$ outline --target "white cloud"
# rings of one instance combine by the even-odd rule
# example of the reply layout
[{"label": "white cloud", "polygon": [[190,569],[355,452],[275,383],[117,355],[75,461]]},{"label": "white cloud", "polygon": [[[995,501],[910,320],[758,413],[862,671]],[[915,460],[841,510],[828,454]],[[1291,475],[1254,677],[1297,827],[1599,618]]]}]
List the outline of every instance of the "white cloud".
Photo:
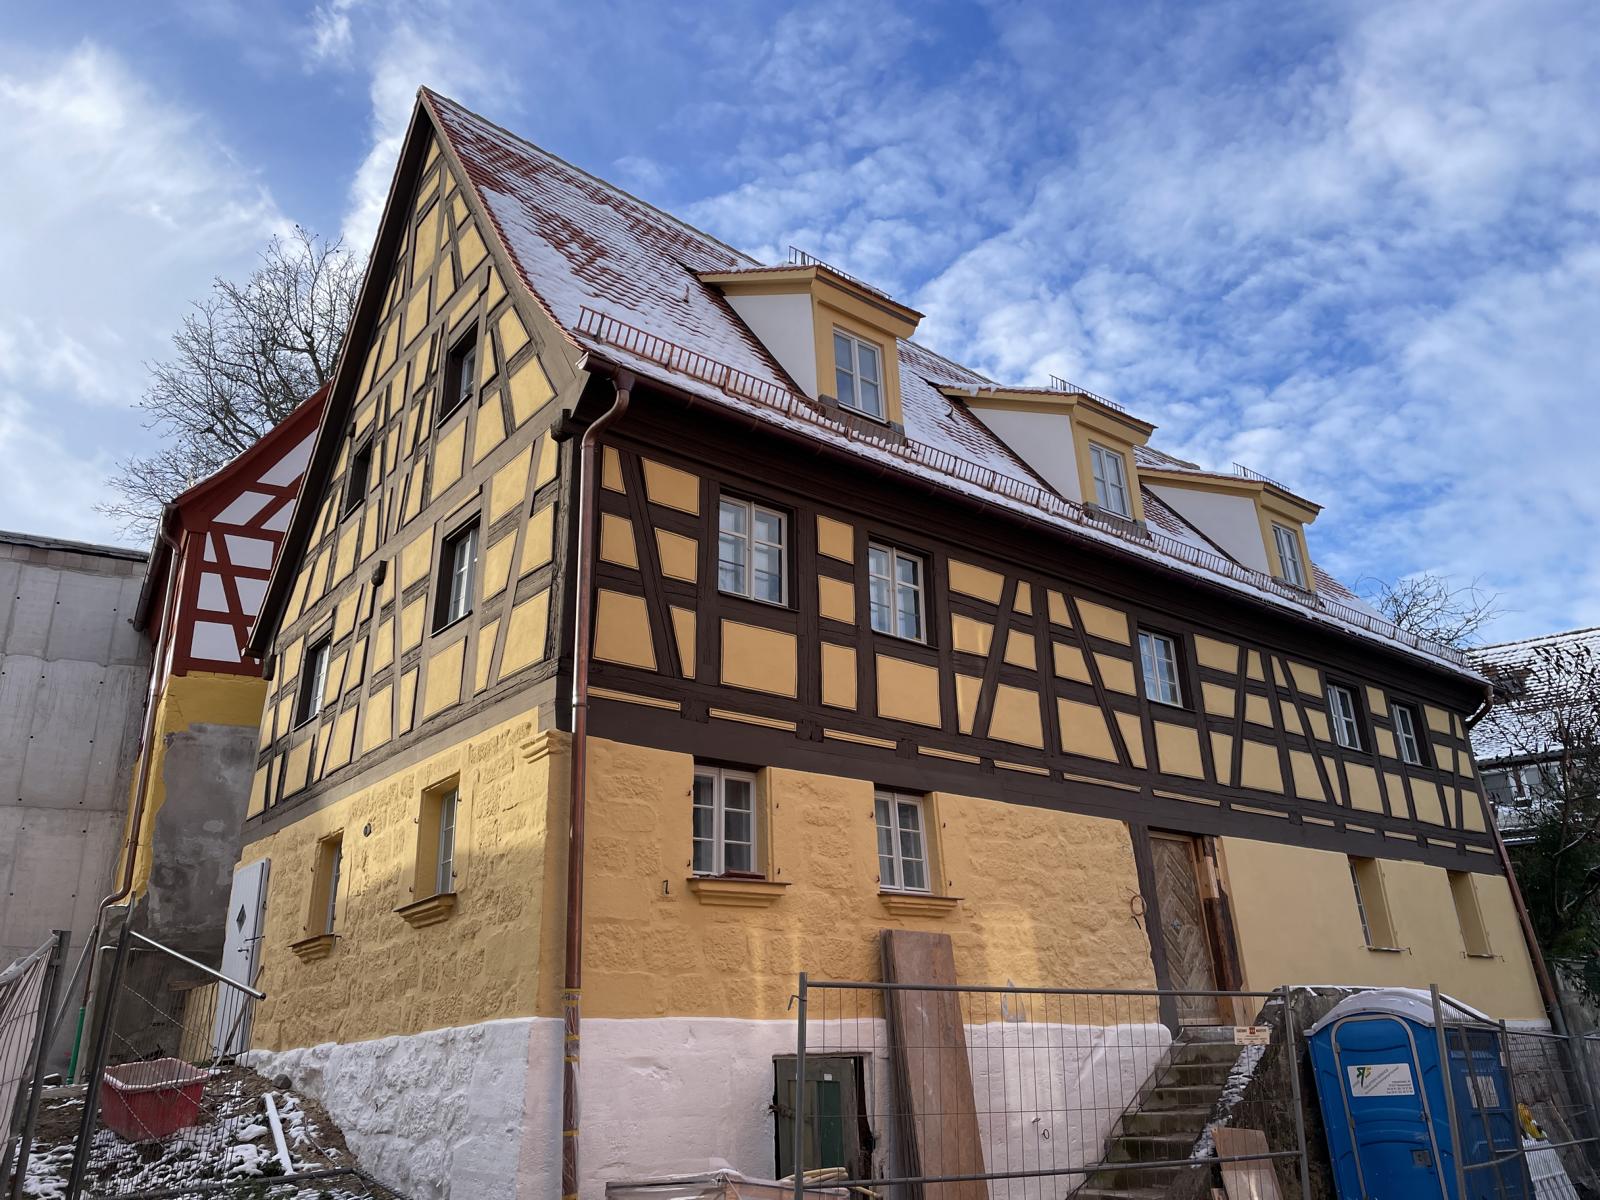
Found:
[{"label": "white cloud", "polygon": [[1055,373],[1122,400],[1161,424],[1157,443],[1222,469],[1235,459],[1287,480],[1328,505],[1312,536],[1317,553],[1346,577],[1439,569],[1504,590],[1513,609],[1500,633],[1600,620],[1600,568],[1588,566],[1600,505],[1600,483],[1586,459],[1600,426],[1594,261],[1600,250],[1600,73],[1582,2],[1355,3],[1311,12],[1239,1],[1176,9],[1119,11],[1114,21],[1031,5],[992,4],[993,35],[1011,58],[975,53],[942,73],[921,70],[922,44],[874,9],[858,46],[829,39],[826,13],[779,24],[744,80],[758,102],[734,157],[744,181],[694,208],[700,222],[771,256],[789,239],[897,291],[928,313],[918,336],[1002,379],[1036,383]]},{"label": "white cloud", "polygon": [[89,41],[58,55],[31,54],[25,66],[0,66],[0,155],[8,164],[6,187],[0,189],[0,258],[10,285],[0,300],[0,460],[7,462],[8,486],[0,491],[0,525],[43,533],[109,538],[116,530],[92,511],[111,462],[145,440],[131,407],[143,388],[145,362],[161,355],[187,304],[203,295],[213,275],[246,265],[282,220],[266,188],[233,157],[203,120],[162,98],[117,55]]},{"label": "white cloud", "polygon": [[452,4],[444,0],[418,5],[389,0],[335,0],[314,13],[310,33],[310,64],[339,67],[365,75],[371,110],[370,145],[351,181],[342,234],[347,244],[363,253],[374,239],[419,88],[424,85],[468,103],[493,107],[515,92],[502,66],[506,21],[478,20],[469,4]]}]

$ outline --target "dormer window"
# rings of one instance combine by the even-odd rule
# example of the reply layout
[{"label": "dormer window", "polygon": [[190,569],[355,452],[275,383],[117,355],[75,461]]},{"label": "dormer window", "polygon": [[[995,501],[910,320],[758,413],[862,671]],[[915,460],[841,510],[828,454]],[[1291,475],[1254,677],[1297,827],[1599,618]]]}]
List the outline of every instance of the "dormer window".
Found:
[{"label": "dormer window", "polygon": [[1291,585],[1302,589],[1306,588],[1306,574],[1300,550],[1299,536],[1292,528],[1273,522],[1272,528],[1275,546],[1280,564],[1280,578]]},{"label": "dormer window", "polygon": [[842,405],[879,420],[884,419],[880,351],[876,345],[835,329],[834,334],[835,369],[837,398]]},{"label": "dormer window", "polygon": [[1126,479],[1124,459],[1121,453],[1090,442],[1090,458],[1097,505],[1101,508],[1124,519],[1133,519]]}]

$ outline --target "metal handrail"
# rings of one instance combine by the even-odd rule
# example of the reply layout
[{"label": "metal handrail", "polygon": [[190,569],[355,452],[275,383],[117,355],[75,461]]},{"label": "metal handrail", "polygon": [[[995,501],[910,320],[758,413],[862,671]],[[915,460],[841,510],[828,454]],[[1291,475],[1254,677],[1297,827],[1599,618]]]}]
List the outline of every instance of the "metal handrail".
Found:
[{"label": "metal handrail", "polygon": [[1102,395],[1096,393],[1054,374],[1049,376],[1049,388],[1055,391],[1085,396],[1105,406],[1126,414],[1128,410],[1125,406]]},{"label": "metal handrail", "polygon": [[1286,492],[1293,492],[1289,487],[1276,479],[1254,470],[1237,462],[1231,464],[1233,474],[1240,477],[1268,484]]},{"label": "metal handrail", "polygon": [[788,261],[791,266],[812,267],[819,267],[866,290],[888,299],[893,299],[888,292],[819,258],[791,244],[788,248]]},{"label": "metal handrail", "polygon": [[1139,547],[1224,577],[1368,632],[1471,670],[1466,653],[1409,632],[1381,618],[1288,583],[1162,533],[1100,516],[1087,506],[914,439],[895,439],[866,430],[829,415],[807,397],[582,305],[575,330],[742,398],[765,404],[791,418],[809,423],[854,442],[862,443],[894,459],[911,462]]}]

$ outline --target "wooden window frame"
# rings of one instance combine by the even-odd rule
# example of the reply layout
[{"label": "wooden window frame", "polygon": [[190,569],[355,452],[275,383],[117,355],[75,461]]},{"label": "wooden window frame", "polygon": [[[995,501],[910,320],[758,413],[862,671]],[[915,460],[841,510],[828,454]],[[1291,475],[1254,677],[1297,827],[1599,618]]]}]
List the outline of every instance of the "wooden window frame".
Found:
[{"label": "wooden window frame", "polygon": [[[1154,629],[1139,629],[1137,633],[1137,646],[1140,662],[1140,677],[1146,700],[1153,705],[1183,710],[1189,709],[1189,690],[1185,674],[1185,648],[1183,639],[1177,635]],[[1171,649],[1171,682],[1174,693],[1174,699],[1167,699],[1153,693],[1150,688],[1151,678],[1145,652],[1146,638],[1153,642],[1165,642]]]},{"label": "wooden window frame", "polygon": [[441,425],[458,411],[466,407],[467,401],[473,397],[477,389],[478,358],[481,348],[478,328],[475,324],[451,344],[445,360],[438,416],[434,423],[436,427]]},{"label": "wooden window frame", "polygon": [[[835,368],[834,390],[841,391],[838,377],[842,374],[849,378],[852,399],[847,400],[843,394],[836,397],[842,407],[878,422],[886,422],[888,410],[884,372],[884,350],[882,346],[836,325],[833,329]],[[860,368],[862,349],[872,352],[878,379],[868,381],[876,384],[878,396],[877,412],[865,407],[860,401],[862,374]],[[841,340],[849,349],[849,363],[840,363],[839,357]]]},{"label": "wooden window frame", "polygon": [[1477,892],[1475,874],[1466,871],[1448,870],[1447,874],[1453,903],[1462,937],[1464,952],[1468,958],[1496,958]]},{"label": "wooden window frame", "polygon": [[1366,947],[1375,952],[1403,952],[1389,904],[1380,861],[1375,858],[1351,855],[1348,860],[1354,897]]},{"label": "wooden window frame", "polygon": [[328,670],[331,659],[332,637],[330,633],[320,638],[306,650],[302,663],[295,704],[295,716],[294,727],[298,728],[315,720],[323,710]]},{"label": "wooden window frame", "polygon": [[1309,575],[1302,551],[1301,535],[1294,528],[1272,520],[1271,526],[1279,567],[1278,578],[1289,585],[1307,591]]},{"label": "wooden window frame", "polygon": [[[868,626],[876,634],[919,644],[927,644],[930,619],[928,608],[928,556],[901,548],[889,542],[869,540],[866,570]],[[904,634],[898,630],[899,598],[903,586],[915,594],[918,625],[915,635]],[[888,610],[891,629],[880,628],[876,622],[876,608],[872,600],[872,584],[875,579],[885,579],[888,586]],[[901,585],[895,567],[901,559],[916,563],[917,579],[914,585]],[[877,575],[871,566],[874,550],[889,555],[889,575]]]},{"label": "wooden window frame", "polygon": [[[347,516],[359,508],[371,487],[371,471],[377,438],[373,435],[368,437],[352,453],[349,467],[346,474],[345,491],[342,507],[341,516]],[[358,462],[361,467],[358,482],[357,469]]]},{"label": "wooden window frame", "polygon": [[[930,807],[927,796],[879,788],[874,793],[875,827],[878,834],[877,854],[880,892],[913,895],[935,895],[936,872],[933,843],[930,832]],[[922,886],[910,886],[905,881],[905,863],[903,839],[907,831],[900,825],[902,804],[913,807],[918,815],[917,836],[922,854],[920,861],[924,877]],[[883,836],[886,827],[890,833],[888,854],[884,853]],[[882,818],[885,806],[890,816],[890,823],[886,826]],[[886,859],[891,873],[890,879],[884,877]]]},{"label": "wooden window frame", "polygon": [[[461,802],[460,776],[456,775],[424,789],[417,818],[418,832],[412,891],[414,899],[423,900],[455,894],[456,888]],[[449,839],[445,836],[447,814]]]},{"label": "wooden window frame", "polygon": [[[1124,520],[1132,521],[1134,517],[1126,458],[1122,452],[1092,440],[1089,443],[1090,466],[1096,506],[1104,511]],[[1114,485],[1120,493],[1121,508],[1108,503],[1114,482],[1107,478],[1106,464],[1115,463],[1116,480]]]},{"label": "wooden window frame", "polygon": [[[694,783],[706,780],[711,783],[712,859],[709,869],[702,869],[695,861],[699,843],[704,840],[695,837],[691,818],[691,872],[696,878],[767,879],[762,848],[763,829],[761,791],[759,773],[750,770],[696,762],[694,769]],[[749,869],[729,869],[727,865],[727,832],[726,783],[731,780],[745,783],[749,786],[750,808],[749,848],[750,858]],[[691,790],[691,809],[703,808],[696,794]]]},{"label": "wooden window frame", "polygon": [[[1368,747],[1368,740],[1364,735],[1363,715],[1357,689],[1350,685],[1328,680],[1325,686],[1325,700],[1330,729],[1334,742],[1343,749],[1364,753]],[[1335,702],[1336,693],[1342,695],[1349,701],[1348,719],[1338,711],[1339,707]],[[1349,732],[1354,741],[1346,741],[1341,732]]]},{"label": "wooden window frame", "polygon": [[[475,591],[479,582],[479,559],[481,552],[480,516],[476,514],[457,526],[441,539],[431,633],[438,634],[472,615],[476,607]],[[459,570],[452,551],[463,542],[471,542],[471,556],[467,564],[461,611],[455,612],[456,582]]]},{"label": "wooden window frame", "polygon": [[[1414,766],[1425,767],[1429,766],[1423,738],[1418,736],[1420,714],[1414,706],[1402,701],[1392,701],[1390,714],[1396,746],[1396,752],[1403,763]],[[1409,743],[1410,753],[1406,752]]]},{"label": "wooden window frame", "polygon": [[[785,510],[737,495],[723,494],[718,497],[717,525],[718,539],[717,586],[721,593],[776,607],[790,608],[790,517]],[[775,600],[755,594],[755,551],[757,546],[776,546],[779,554],[779,598]],[[742,587],[736,590],[723,585],[721,545],[724,537],[737,539],[743,544]],[[741,508],[745,515],[745,531],[742,535],[725,531],[721,525],[724,506]],[[756,535],[757,514],[777,518],[780,542],[774,543],[758,539]]]},{"label": "wooden window frame", "polygon": [[317,846],[317,856],[314,867],[307,922],[309,935],[315,937],[336,935],[339,915],[339,891],[343,875],[342,853],[343,829],[319,839]]}]

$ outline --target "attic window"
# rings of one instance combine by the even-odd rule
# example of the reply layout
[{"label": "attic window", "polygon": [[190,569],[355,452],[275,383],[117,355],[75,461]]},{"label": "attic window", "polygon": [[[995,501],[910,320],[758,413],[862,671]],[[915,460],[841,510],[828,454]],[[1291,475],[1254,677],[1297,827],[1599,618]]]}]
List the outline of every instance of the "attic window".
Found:
[{"label": "attic window", "polygon": [[837,398],[842,405],[880,420],[884,419],[880,351],[875,345],[836,329],[833,333]]},{"label": "attic window", "polygon": [[1122,454],[1095,443],[1090,443],[1090,459],[1097,504],[1103,509],[1125,519],[1131,519],[1132,515],[1127,486],[1124,460]]},{"label": "attic window", "polygon": [[360,505],[369,487],[373,452],[374,440],[369,438],[365,444],[352,455],[347,478],[343,510],[347,515]]},{"label": "attic window", "polygon": [[1273,523],[1272,528],[1275,545],[1281,568],[1280,578],[1291,585],[1302,589],[1306,587],[1306,576],[1300,550],[1299,537],[1294,530],[1281,524]]},{"label": "attic window", "polygon": [[475,328],[453,346],[448,357],[444,379],[444,400],[441,411],[441,419],[447,417],[459,408],[474,394],[477,370],[477,340]]}]

